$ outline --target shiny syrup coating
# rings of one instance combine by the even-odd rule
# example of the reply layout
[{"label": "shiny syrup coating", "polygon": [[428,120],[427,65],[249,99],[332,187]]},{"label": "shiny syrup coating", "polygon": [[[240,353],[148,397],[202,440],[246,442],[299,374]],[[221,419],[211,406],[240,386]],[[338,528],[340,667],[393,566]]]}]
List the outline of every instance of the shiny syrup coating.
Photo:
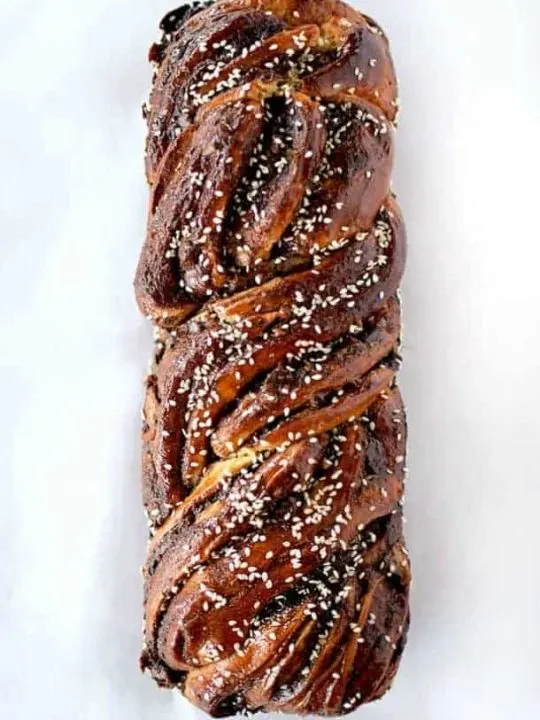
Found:
[{"label": "shiny syrup coating", "polygon": [[147,234],[135,280],[139,307],[155,324],[156,345],[143,413],[143,497],[151,528],[145,579],[144,648],[141,663],[163,687],[178,687],[191,702],[217,718],[252,711],[340,716],[382,696],[392,683],[404,648],[409,620],[410,566],[403,538],[402,503],[406,469],[406,417],[397,383],[401,322],[399,288],[405,266],[406,242],[402,216],[390,188],[398,86],[386,38],[375,22],[336,0],[223,0],[178,8],[162,20],[163,37],[149,52],[156,71],[145,115],[148,125],[146,172],[151,194]]}]

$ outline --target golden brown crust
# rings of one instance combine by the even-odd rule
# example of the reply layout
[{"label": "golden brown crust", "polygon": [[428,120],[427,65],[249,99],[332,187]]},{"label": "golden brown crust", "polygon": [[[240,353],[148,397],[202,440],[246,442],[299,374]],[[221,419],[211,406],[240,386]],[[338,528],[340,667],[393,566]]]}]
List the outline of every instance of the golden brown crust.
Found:
[{"label": "golden brown crust", "polygon": [[390,687],[404,646],[408,623],[409,566],[402,533],[406,421],[397,385],[401,315],[398,292],[405,264],[405,235],[402,217],[390,189],[397,96],[395,76],[386,38],[375,23],[337,0],[225,0],[172,11],[162,22],[163,38],[150,52],[157,69],[146,115],[149,127],[146,168],[151,191],[148,231],[135,280],[139,306],[155,322],[158,341],[152,373],[147,378],[143,430],[143,495],[152,531],[145,574],[145,646],[142,661],[161,685],[180,687],[189,699],[215,717],[248,709],[338,716],[381,696]]}]

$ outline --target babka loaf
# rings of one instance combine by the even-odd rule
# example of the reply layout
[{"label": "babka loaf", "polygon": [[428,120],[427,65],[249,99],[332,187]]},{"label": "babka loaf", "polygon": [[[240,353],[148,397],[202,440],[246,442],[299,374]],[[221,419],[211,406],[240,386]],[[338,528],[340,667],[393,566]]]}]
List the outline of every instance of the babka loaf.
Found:
[{"label": "babka loaf", "polygon": [[191,702],[217,718],[251,710],[340,716],[382,696],[392,683],[405,643],[409,619],[410,568],[403,538],[402,502],[405,478],[406,418],[397,383],[401,324],[399,290],[406,254],[404,223],[390,187],[395,123],[398,107],[396,78],[385,35],[374,21],[336,0],[221,0],[178,8],[162,20],[162,39],[149,52],[155,69],[152,91],[144,112],[148,125],[146,171],[151,193],[147,235],[135,279],[139,308],[155,323],[156,343],[143,412],[143,495],[151,532],[145,572],[144,646],[141,663],[162,686],[179,688]]}]

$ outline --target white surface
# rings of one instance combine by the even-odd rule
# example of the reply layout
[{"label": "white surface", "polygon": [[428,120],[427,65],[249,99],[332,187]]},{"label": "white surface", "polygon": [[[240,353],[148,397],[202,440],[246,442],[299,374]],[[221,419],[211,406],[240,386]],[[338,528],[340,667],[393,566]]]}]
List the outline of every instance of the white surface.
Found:
[{"label": "white surface", "polygon": [[[0,13],[1,184],[0,327],[2,493],[0,507],[1,629],[0,716],[9,720],[149,720],[202,717],[138,672],[141,589],[138,569],[144,555],[145,527],[139,498],[138,435],[141,382],[150,349],[150,329],[134,308],[131,281],[144,232],[146,195],[142,164],[143,127],[139,110],[151,80],[144,56],[170,0],[4,1]],[[537,527],[540,496],[539,447],[540,258],[537,216],[539,201],[539,4],[534,0],[452,0],[365,0],[361,6],[380,20],[391,37],[402,84],[403,111],[395,179],[409,228],[410,254],[405,288],[406,360],[402,381],[410,413],[409,541],[414,563],[413,622],[408,650],[392,694],[354,716],[368,720],[533,720],[539,713],[540,594]]]}]

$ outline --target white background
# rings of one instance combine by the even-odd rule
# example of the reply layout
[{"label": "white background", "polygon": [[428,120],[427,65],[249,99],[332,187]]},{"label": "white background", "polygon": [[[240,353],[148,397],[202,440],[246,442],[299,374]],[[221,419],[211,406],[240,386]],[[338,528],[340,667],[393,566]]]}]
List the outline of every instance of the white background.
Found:
[{"label": "white background", "polygon": [[[138,571],[144,555],[145,527],[139,496],[138,435],[141,383],[150,349],[150,328],[135,310],[131,282],[144,231],[146,196],[142,163],[144,130],[139,111],[151,78],[144,56],[170,0],[2,1],[0,13],[0,372],[0,447],[2,487],[0,497],[0,716],[9,720],[120,720],[201,719],[200,714],[138,673],[142,588]],[[406,359],[402,381],[410,412],[410,476],[408,500],[408,538],[414,562],[413,621],[409,646],[394,690],[381,702],[357,713],[364,720],[532,720],[540,715],[540,583],[538,517],[540,494],[540,322],[539,145],[540,109],[540,7],[537,0],[364,0],[362,7],[381,22],[390,35],[401,80],[403,107],[394,183],[408,222],[410,253],[405,287]]]}]

